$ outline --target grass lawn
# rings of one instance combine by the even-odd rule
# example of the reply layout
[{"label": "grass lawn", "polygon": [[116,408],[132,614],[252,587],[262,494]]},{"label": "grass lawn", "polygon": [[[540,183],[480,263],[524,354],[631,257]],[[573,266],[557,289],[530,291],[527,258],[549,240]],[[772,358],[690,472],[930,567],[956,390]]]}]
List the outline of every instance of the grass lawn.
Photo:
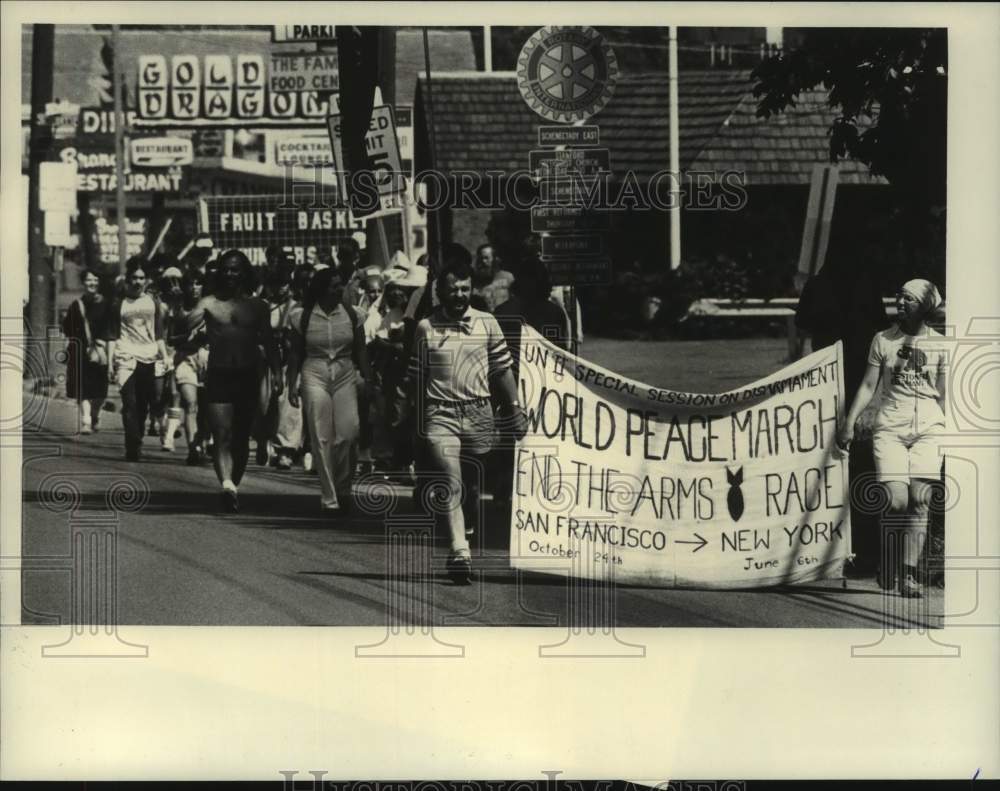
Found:
[{"label": "grass lawn", "polygon": [[732,390],[773,373],[787,364],[787,341],[783,338],[768,338],[662,341],[622,340],[590,337],[585,340],[581,349],[582,357],[614,372],[645,384],[685,392],[716,393]]}]

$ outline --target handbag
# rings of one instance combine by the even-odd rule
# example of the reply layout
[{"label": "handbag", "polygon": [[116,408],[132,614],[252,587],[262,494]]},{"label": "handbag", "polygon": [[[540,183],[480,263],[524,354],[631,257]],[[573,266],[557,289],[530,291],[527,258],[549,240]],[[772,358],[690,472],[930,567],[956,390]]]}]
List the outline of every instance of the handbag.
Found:
[{"label": "handbag", "polygon": [[93,339],[86,314],[84,305],[82,299],[77,301],[81,315],[87,344],[87,360],[89,363],[103,367],[107,367],[108,363],[107,351],[103,341]]}]

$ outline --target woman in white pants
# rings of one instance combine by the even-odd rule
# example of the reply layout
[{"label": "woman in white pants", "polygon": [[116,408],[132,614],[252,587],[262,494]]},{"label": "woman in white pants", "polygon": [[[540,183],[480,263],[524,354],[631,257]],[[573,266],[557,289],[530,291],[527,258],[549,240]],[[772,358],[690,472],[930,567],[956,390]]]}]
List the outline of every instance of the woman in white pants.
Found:
[{"label": "woman in white pants", "polygon": [[881,398],[873,428],[873,446],[877,480],[887,488],[890,513],[902,518],[905,526],[895,568],[887,568],[883,557],[879,583],[886,588],[898,587],[901,596],[913,598],[923,596],[915,574],[926,536],[933,483],[940,480],[942,460],[939,451],[939,436],[945,428],[944,408],[946,392],[947,350],[941,334],[925,325],[925,321],[940,309],[941,298],[936,287],[927,280],[915,279],[904,284],[897,295],[898,325],[876,334],[871,343],[865,376],[836,439],[842,449],[853,440],[855,423],[878,389]]},{"label": "woman in white pants", "polygon": [[335,514],[346,514],[350,508],[350,487],[354,466],[355,449],[360,427],[356,378],[356,366],[366,384],[370,379],[362,318],[343,298],[345,284],[351,274],[342,267],[322,269],[314,275],[305,294],[302,306],[293,309],[289,317],[292,338],[288,374],[289,402],[297,408],[301,392],[304,417],[321,486],[321,508]]}]

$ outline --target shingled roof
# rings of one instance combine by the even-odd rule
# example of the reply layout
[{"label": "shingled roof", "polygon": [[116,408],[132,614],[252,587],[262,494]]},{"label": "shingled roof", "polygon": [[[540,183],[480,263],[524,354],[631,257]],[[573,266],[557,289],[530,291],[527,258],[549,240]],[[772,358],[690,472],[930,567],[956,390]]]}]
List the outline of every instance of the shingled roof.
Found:
[{"label": "shingled roof", "polygon": [[[809,184],[813,165],[829,161],[829,130],[836,111],[828,105],[824,91],[807,91],[799,95],[795,107],[766,119],[756,117],[757,100],[748,91],[741,99],[738,105],[709,141],[704,144],[688,169],[711,172],[740,171],[745,174],[745,183],[755,185],[780,184]],[[839,170],[839,183],[844,184],[887,184],[884,178],[871,176],[865,164],[850,160],[841,160]]]},{"label": "shingled roof", "polygon": [[[768,120],[756,118],[749,70],[681,70],[678,83],[680,164],[682,170],[736,170],[746,173],[746,184],[809,184],[813,164],[829,161],[828,130],[835,114],[819,91],[803,95],[797,106]],[[530,150],[537,147],[537,126],[546,123],[523,102],[514,72],[432,73],[435,149],[434,167],[445,172],[526,169]],[[669,167],[669,86],[666,74],[636,74],[621,77],[611,101],[591,122],[601,126],[601,145],[611,149],[611,168],[618,176],[632,169],[640,180]],[[417,85],[415,142],[418,170],[430,167],[426,119],[427,85],[421,73]],[[868,176],[865,166],[846,161],[841,168],[842,183],[885,183]]]}]

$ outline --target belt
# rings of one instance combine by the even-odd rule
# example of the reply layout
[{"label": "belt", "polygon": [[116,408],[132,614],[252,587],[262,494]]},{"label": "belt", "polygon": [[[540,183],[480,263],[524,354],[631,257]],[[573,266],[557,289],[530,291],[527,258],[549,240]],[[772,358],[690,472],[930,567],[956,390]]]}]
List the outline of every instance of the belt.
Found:
[{"label": "belt", "polygon": [[490,404],[490,397],[483,397],[466,400],[440,399],[427,396],[425,399],[426,403],[434,405],[440,405],[451,406],[459,408],[478,407]]}]

